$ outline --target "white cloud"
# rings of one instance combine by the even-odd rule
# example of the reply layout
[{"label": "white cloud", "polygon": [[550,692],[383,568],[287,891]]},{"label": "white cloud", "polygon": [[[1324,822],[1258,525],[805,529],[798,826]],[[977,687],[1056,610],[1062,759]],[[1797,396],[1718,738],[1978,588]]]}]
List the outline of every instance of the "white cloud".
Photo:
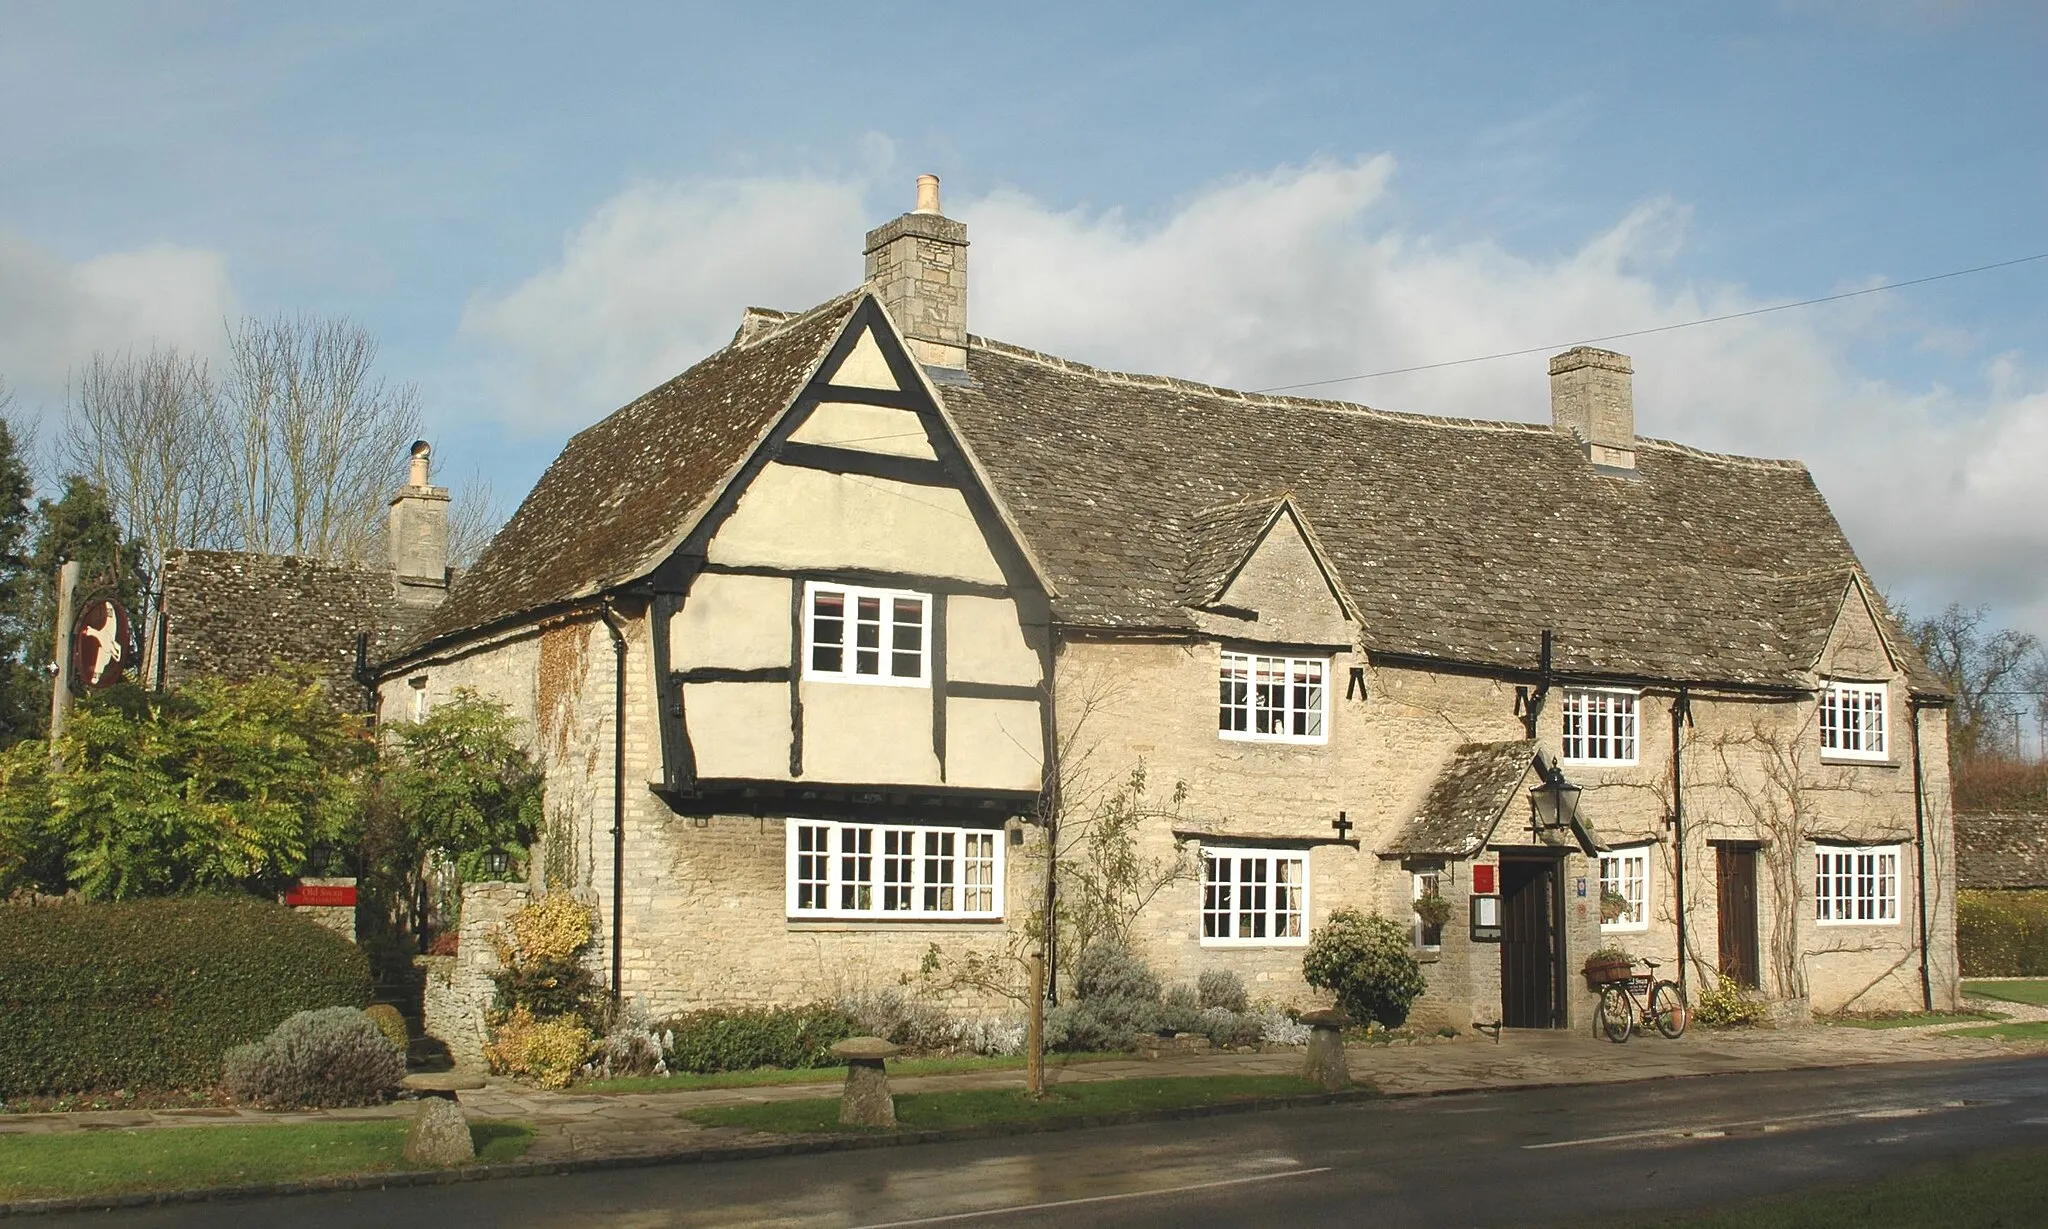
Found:
[{"label": "white cloud", "polygon": [[[1686,238],[1689,209],[1672,201],[1648,201],[1573,252],[1533,257],[1482,237],[1407,233],[1376,217],[1396,168],[1385,156],[1348,163],[1324,162],[1233,180],[1194,195],[1157,223],[1138,224],[1119,211],[1057,210],[1013,191],[948,202],[972,230],[970,323],[974,331],[1100,364],[1255,389],[1570,341],[1765,306],[1737,285],[1687,284],[1669,271]],[[1878,580],[1922,607],[1952,599],[1995,603],[2012,622],[2048,634],[2048,483],[2048,377],[2037,354],[1986,359],[1965,388],[1900,386],[1857,373],[1852,350],[1879,342],[1895,352],[1968,352],[1968,336],[1885,295],[1612,343],[1635,356],[1639,430],[1711,449],[1805,460]],[[726,341],[744,303],[802,308],[854,284],[863,229],[893,211],[864,208],[862,182],[758,179],[633,188],[606,205],[569,239],[561,263],[500,297],[479,296],[464,321],[469,333],[510,349],[506,414],[526,427],[582,425]],[[1307,390],[1417,412],[1538,420],[1548,417],[1545,354]]]},{"label": "white cloud", "polygon": [[108,254],[75,263],[9,232],[0,229],[0,376],[30,404],[60,402],[68,372],[95,350],[118,351],[170,344],[211,358],[223,343],[223,321],[240,311],[224,255],[216,251],[168,244]]},{"label": "white cloud", "polygon": [[565,241],[561,262],[505,293],[475,295],[463,314],[463,333],[507,354],[496,388],[508,422],[535,430],[587,422],[677,373],[730,339],[744,305],[803,307],[855,286],[861,279],[862,192],[855,184],[812,179],[756,179],[634,186],[605,204]]}]

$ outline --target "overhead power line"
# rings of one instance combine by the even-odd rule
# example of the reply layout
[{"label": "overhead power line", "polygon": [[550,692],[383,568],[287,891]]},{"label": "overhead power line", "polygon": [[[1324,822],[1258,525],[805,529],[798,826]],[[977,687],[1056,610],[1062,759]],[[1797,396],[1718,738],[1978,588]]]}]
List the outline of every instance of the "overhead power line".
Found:
[{"label": "overhead power line", "polygon": [[1571,347],[1645,336],[1832,302],[1946,280],[2047,259],[2048,252],[1857,290],[1665,325],[1570,341],[1360,374],[1251,390],[1260,393],[1276,393],[1464,365],[1506,358],[1553,352]]}]

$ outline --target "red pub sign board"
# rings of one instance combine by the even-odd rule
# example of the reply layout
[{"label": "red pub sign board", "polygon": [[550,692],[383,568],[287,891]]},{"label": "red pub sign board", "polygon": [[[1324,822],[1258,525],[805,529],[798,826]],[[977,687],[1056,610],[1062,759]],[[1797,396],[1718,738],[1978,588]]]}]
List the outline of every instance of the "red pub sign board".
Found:
[{"label": "red pub sign board", "polygon": [[353,884],[343,885],[321,884],[298,884],[287,890],[284,899],[286,905],[296,907],[350,907],[357,904],[357,889]]}]

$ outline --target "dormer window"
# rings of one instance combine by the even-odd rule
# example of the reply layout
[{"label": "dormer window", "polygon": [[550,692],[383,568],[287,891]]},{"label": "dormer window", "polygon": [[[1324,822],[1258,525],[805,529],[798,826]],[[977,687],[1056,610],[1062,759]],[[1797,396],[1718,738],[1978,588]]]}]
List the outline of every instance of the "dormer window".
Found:
[{"label": "dormer window", "polygon": [[1628,690],[1567,688],[1564,693],[1562,713],[1561,758],[1565,763],[1631,765],[1638,763],[1637,738],[1637,693]]},{"label": "dormer window", "polygon": [[913,592],[811,582],[806,588],[804,664],[805,679],[842,682],[911,686],[929,686],[929,629],[930,595]]},{"label": "dormer window", "polygon": [[1888,686],[1883,683],[1862,683],[1828,680],[1821,693],[1819,716],[1822,754],[1828,757],[1881,760],[1888,757],[1886,737]]},{"label": "dormer window", "polygon": [[1230,740],[1320,743],[1327,742],[1327,658],[1272,657],[1224,650],[1221,655],[1220,680],[1219,737]]}]

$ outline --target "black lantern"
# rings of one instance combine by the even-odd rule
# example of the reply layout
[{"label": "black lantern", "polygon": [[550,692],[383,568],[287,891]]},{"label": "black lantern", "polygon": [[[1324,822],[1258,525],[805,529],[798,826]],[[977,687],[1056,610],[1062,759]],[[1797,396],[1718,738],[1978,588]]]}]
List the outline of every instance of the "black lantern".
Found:
[{"label": "black lantern", "polygon": [[1560,768],[1553,767],[1543,783],[1530,790],[1536,830],[1577,830],[1580,826],[1580,804],[1583,791],[1581,787],[1566,780]]},{"label": "black lantern", "polygon": [[489,879],[502,881],[508,878],[512,867],[513,859],[512,854],[502,847],[494,847],[484,855],[484,868]]},{"label": "black lantern", "polygon": [[329,842],[323,841],[313,845],[307,855],[307,872],[314,876],[333,876],[340,856],[336,846]]}]

